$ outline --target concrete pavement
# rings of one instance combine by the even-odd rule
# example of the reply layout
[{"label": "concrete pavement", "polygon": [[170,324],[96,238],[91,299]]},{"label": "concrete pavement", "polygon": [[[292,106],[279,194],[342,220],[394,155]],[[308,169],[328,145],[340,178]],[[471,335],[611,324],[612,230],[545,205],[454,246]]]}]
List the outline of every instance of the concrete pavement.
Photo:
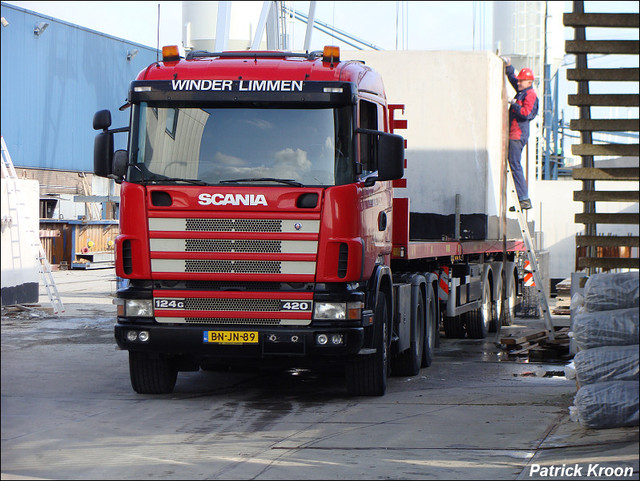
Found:
[{"label": "concrete pavement", "polygon": [[[638,479],[638,427],[589,430],[570,420],[568,410],[576,391],[575,381],[544,373],[562,371],[562,365],[502,361],[495,337],[483,340],[443,339],[432,366],[411,378],[390,378],[387,394],[379,398],[348,398],[340,378],[303,371],[282,373],[180,372],[174,394],[148,397],[134,393],[129,384],[126,352],[116,350],[113,338],[115,278],[113,269],[53,272],[66,310],[59,316],[2,316],[2,479],[530,479]],[[519,319],[501,335],[542,328],[543,320]]]}]

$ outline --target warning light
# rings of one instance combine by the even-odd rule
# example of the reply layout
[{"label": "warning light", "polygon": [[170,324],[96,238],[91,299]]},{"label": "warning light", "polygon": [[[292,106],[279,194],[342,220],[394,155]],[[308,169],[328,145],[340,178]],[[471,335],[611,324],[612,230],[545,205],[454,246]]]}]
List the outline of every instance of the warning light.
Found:
[{"label": "warning light", "polygon": [[338,63],[340,60],[340,48],[337,46],[325,46],[323,50],[323,57],[322,61],[325,62]]},{"label": "warning light", "polygon": [[180,59],[179,51],[177,45],[173,45],[171,46],[163,46],[162,49],[162,53],[163,61],[176,61]]}]

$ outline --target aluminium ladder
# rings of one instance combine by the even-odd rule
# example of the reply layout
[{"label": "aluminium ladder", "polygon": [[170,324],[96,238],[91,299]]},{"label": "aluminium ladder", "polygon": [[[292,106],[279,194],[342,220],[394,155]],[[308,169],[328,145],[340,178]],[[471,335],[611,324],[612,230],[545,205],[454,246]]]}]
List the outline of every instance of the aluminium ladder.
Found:
[{"label": "aluminium ladder", "polygon": [[506,174],[508,185],[508,189],[511,195],[511,199],[513,206],[508,210],[516,212],[517,217],[520,230],[525,244],[527,256],[531,267],[535,286],[548,333],[549,340],[553,341],[555,337],[554,328],[550,314],[547,296],[540,275],[537,258],[527,223],[521,208],[511,170],[507,160],[506,165],[507,172]]},{"label": "aluminium ladder", "polygon": [[10,218],[10,222],[17,222],[18,234],[17,240],[12,239],[12,243],[17,243],[17,246],[12,246],[12,254],[14,258],[21,257],[21,244],[22,238],[21,234],[25,235],[33,252],[37,252],[37,267],[47,292],[54,314],[64,312],[64,307],[52,274],[51,267],[39,237],[39,233],[32,228],[32,220],[29,215],[25,203],[20,200],[17,184],[17,175],[3,137],[1,137],[2,161],[2,174],[7,180],[7,190]]}]

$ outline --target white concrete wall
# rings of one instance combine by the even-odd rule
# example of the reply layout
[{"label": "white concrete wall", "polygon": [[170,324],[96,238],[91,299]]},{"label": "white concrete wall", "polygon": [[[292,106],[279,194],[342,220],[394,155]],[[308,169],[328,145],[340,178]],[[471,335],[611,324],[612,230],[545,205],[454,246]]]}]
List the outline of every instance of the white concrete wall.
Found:
[{"label": "white concrete wall", "polygon": [[[396,132],[407,139],[406,166],[407,189],[397,189],[395,196],[410,198],[410,211],[446,215],[455,214],[455,195],[461,195],[461,214],[485,214],[490,217],[501,215],[501,183],[506,141],[506,100],[502,98],[506,83],[502,60],[490,52],[476,51],[343,51],[342,59],[362,60],[382,75],[388,102],[406,105],[404,115],[398,112],[395,117],[408,120],[408,129]],[[499,238],[498,222],[488,222],[488,238]]]},{"label": "white concrete wall", "polygon": [[1,278],[2,304],[17,304],[38,303],[39,271],[37,265],[37,257],[38,253],[32,246],[35,240],[26,233],[30,231],[39,233],[39,182],[35,180],[16,180],[16,194],[8,195],[13,181],[2,178],[1,183],[1,217],[2,221],[1,236]]}]

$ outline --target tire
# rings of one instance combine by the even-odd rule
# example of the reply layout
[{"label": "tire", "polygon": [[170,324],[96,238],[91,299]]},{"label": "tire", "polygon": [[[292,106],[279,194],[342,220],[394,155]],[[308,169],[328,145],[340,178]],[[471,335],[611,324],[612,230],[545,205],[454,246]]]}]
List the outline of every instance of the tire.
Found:
[{"label": "tire", "polygon": [[505,292],[503,299],[502,320],[502,326],[510,326],[513,322],[515,318],[517,295],[516,286],[516,282],[515,277],[511,275],[510,282],[506,282],[504,286]]},{"label": "tire", "polygon": [[393,375],[404,376],[414,376],[418,374],[420,370],[423,358],[423,351],[425,344],[425,323],[426,319],[425,312],[425,302],[421,291],[419,291],[417,303],[415,307],[415,311],[412,316],[411,336],[409,348],[397,356],[396,359],[392,359],[391,370]]},{"label": "tire", "polygon": [[465,314],[466,331],[469,338],[478,339],[483,339],[487,336],[491,319],[491,287],[489,282],[485,282],[483,286],[482,295],[482,302],[481,307]]},{"label": "tire", "polygon": [[465,328],[462,316],[452,317],[447,317],[445,316],[443,320],[443,325],[446,338],[465,338]]},{"label": "tire", "polygon": [[437,313],[438,311],[433,286],[428,283],[427,288],[426,319],[426,327],[424,341],[424,345],[422,357],[421,367],[429,367],[432,363],[438,335],[439,333],[439,321]]},{"label": "tire", "polygon": [[491,320],[489,326],[489,332],[493,333],[500,332],[500,328],[502,324],[502,313],[504,305],[503,299],[504,295],[504,279],[502,275],[499,282],[500,283],[497,289],[493,289],[493,292],[497,292],[497,298],[492,298],[491,309]]},{"label": "tire", "polygon": [[349,394],[355,396],[381,396],[385,394],[389,369],[389,326],[386,297],[384,293],[379,293],[376,305],[374,333],[374,346],[377,352],[349,361],[346,366],[346,383]]},{"label": "tire", "polygon": [[132,387],[137,393],[144,394],[167,394],[173,392],[177,378],[177,369],[171,365],[170,360],[158,354],[152,353],[129,351],[129,358],[130,378]]}]

